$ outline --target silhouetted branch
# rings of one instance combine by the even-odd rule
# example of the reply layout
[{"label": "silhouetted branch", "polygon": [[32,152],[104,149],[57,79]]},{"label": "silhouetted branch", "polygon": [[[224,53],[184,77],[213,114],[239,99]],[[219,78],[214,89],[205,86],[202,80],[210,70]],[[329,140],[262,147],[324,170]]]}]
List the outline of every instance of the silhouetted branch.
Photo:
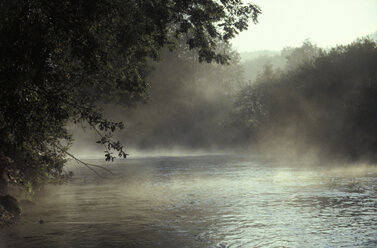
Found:
[{"label": "silhouetted branch", "polygon": [[112,171],[102,166],[89,163],[83,161],[75,156],[71,153],[62,148],[57,145],[55,145],[58,149],[73,159],[79,164],[83,164],[85,166],[93,172],[98,176],[102,178],[105,178],[94,169],[92,167],[98,168],[103,170],[109,173],[110,174],[115,175]]}]

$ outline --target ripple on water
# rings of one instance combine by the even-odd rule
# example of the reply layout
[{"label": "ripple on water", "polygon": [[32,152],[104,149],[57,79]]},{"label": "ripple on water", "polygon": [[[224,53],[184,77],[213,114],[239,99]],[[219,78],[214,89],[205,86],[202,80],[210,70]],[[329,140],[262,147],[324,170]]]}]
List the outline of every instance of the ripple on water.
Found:
[{"label": "ripple on water", "polygon": [[[127,160],[125,164],[116,164],[113,169],[117,177],[105,180],[94,177],[85,171],[77,170],[75,179],[68,185],[47,188],[44,196],[40,198],[40,205],[26,211],[20,223],[0,234],[0,248],[37,247],[197,247],[377,247],[377,177],[373,174],[353,176],[329,175],[322,170],[273,167],[238,157],[204,156],[188,158],[162,158]],[[44,224],[39,224],[40,219],[44,219]]]}]

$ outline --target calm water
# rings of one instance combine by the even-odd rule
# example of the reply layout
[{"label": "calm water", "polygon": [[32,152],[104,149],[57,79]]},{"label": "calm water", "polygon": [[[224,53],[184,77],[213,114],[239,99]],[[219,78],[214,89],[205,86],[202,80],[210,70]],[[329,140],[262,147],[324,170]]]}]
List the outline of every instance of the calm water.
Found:
[{"label": "calm water", "polygon": [[[32,209],[26,209],[19,223],[11,228],[0,230],[0,248],[35,247],[155,247],[346,247],[377,247],[377,175],[373,172],[369,172],[353,174],[348,170],[331,173],[323,169],[308,169],[280,166],[243,157],[229,156],[202,156],[200,157],[172,157],[131,159],[110,165],[115,175],[102,179],[95,176],[85,169],[75,169],[76,173],[73,181],[66,185],[46,188],[46,193]],[[38,223],[43,218],[44,224]]]}]

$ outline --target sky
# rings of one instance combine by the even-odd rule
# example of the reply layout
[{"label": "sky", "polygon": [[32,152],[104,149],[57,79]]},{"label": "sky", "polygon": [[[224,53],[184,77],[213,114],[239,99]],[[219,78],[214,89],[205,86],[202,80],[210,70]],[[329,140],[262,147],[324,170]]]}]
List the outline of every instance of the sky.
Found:
[{"label": "sky", "polygon": [[353,41],[357,38],[377,31],[377,0],[254,0],[252,1],[244,1],[255,3],[262,9],[262,13],[259,17],[259,23],[256,25],[250,25],[248,30],[241,33],[231,42],[234,48],[241,52],[263,50],[280,50],[285,47],[292,46],[300,46],[305,39],[309,39],[320,47],[327,48],[342,44],[347,44]]}]

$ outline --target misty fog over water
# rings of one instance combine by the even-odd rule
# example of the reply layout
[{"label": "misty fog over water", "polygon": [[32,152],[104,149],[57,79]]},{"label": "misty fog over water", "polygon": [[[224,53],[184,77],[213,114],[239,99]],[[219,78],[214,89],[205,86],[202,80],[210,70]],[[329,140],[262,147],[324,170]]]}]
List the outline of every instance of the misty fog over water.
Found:
[{"label": "misty fog over water", "polygon": [[0,248],[234,248],[269,247],[377,247],[377,30],[375,25],[377,5],[373,0],[357,1],[306,1],[292,0],[281,2],[273,0],[254,1],[230,0],[193,1],[187,0],[165,1],[74,1],[35,1],[4,1],[0,3],[0,11],[5,18],[0,18],[0,132]]},{"label": "misty fog over water", "polygon": [[[26,243],[35,247],[171,247],[376,247],[377,243],[377,178],[375,150],[377,146],[375,127],[377,123],[376,114],[376,45],[374,40],[357,40],[350,45],[324,50],[307,40],[300,47],[283,49],[280,53],[273,52],[249,53],[249,59],[241,60],[240,55],[229,47],[224,47],[233,59],[231,66],[198,63],[196,55],[183,46],[173,53],[166,53],[164,62],[155,65],[155,70],[151,75],[151,92],[147,102],[130,108],[104,105],[104,110],[116,119],[126,121],[125,132],[117,134],[127,146],[131,159],[117,161],[109,167],[115,175],[104,173],[105,179],[98,178],[83,168],[72,167],[75,175],[68,185],[48,188],[47,193],[40,198],[41,204],[24,217],[23,221],[2,237],[7,247],[25,247]],[[95,145],[96,138],[73,128],[78,140],[71,150],[92,159],[100,151]],[[38,224],[39,219],[43,219],[45,224]]]},{"label": "misty fog over water", "polygon": [[375,247],[377,243],[377,188],[376,169],[364,167],[364,170],[342,169],[330,172],[323,168],[300,168],[299,163],[295,166],[287,166],[251,157],[219,155],[215,156],[163,157],[132,159],[117,162],[110,167],[115,175],[104,178],[99,178],[83,168],[73,168],[76,176],[68,185],[48,187],[44,195],[39,198],[37,205],[26,210],[21,221],[10,229],[2,231],[0,238],[0,248],[43,247],[166,247],[365,247]]},{"label": "misty fog over water", "polygon": [[106,164],[101,160],[95,160],[104,148],[97,144],[98,137],[92,136],[88,127],[84,131],[71,127],[77,141],[70,151],[94,164],[110,169],[112,173],[96,168],[100,177],[85,167],[73,163],[65,169],[73,171],[74,177],[66,185],[48,186],[35,197],[36,205],[26,207],[19,222],[0,234],[0,248],[43,247],[283,247],[377,247],[377,208],[376,133],[377,119],[375,113],[376,106],[376,43],[371,40],[360,40],[347,46],[324,50],[306,40],[301,47],[284,49],[280,54],[263,54],[241,62],[240,55],[227,46],[223,47],[234,60],[230,66],[197,63],[197,55],[183,46],[173,53],[166,53],[165,61],[155,65],[155,70],[151,75],[151,90],[149,99],[130,108],[103,104],[104,112],[116,120],[125,121],[125,130],[116,134],[126,146],[129,158]]}]

